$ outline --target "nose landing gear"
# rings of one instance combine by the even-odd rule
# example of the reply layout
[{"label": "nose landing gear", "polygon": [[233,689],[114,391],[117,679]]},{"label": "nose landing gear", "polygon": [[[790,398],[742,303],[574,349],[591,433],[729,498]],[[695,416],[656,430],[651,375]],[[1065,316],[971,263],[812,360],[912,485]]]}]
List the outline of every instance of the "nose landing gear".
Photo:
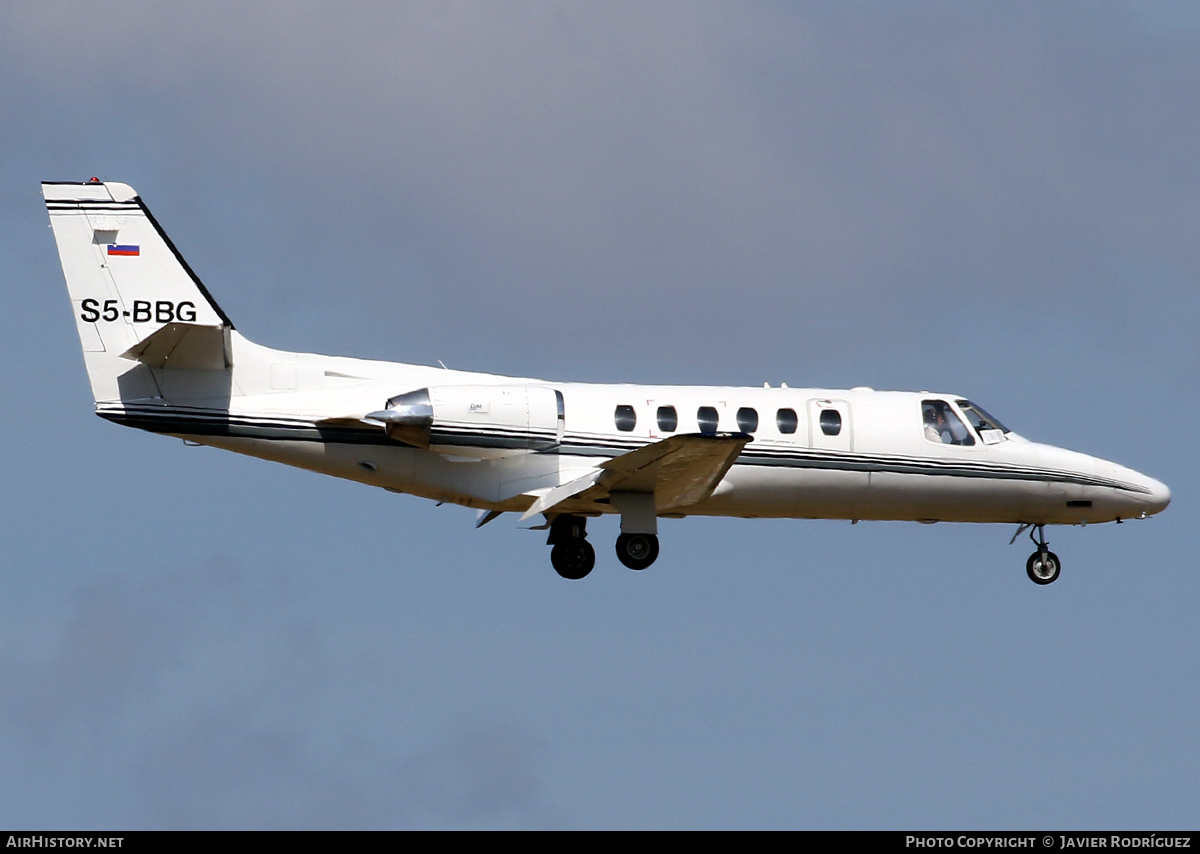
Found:
[{"label": "nose landing gear", "polygon": [[1026,568],[1028,577],[1035,583],[1039,585],[1046,585],[1052,583],[1059,577],[1061,566],[1058,556],[1048,549],[1048,544],[1044,538],[1044,526],[1040,524],[1031,524],[1020,527],[1013,539],[1025,529],[1030,528],[1030,539],[1036,544],[1037,550],[1027,560]]},{"label": "nose landing gear", "polygon": [[1054,553],[1047,550],[1039,550],[1031,555],[1027,562],[1027,574],[1034,583],[1041,585],[1050,584],[1058,578],[1061,567],[1058,557]]}]

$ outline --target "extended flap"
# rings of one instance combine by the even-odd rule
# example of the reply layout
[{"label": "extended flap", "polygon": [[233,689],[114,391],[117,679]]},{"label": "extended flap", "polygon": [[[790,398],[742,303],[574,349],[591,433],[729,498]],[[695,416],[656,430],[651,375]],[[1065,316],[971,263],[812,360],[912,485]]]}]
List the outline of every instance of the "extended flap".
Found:
[{"label": "extended flap", "polygon": [[657,511],[682,508],[699,502],[709,497],[752,437],[743,433],[727,434],[683,434],[659,441],[603,462],[598,469],[567,483],[541,493],[522,517],[526,519],[540,512],[547,512],[568,501],[589,501],[604,497],[613,491],[653,493]]}]

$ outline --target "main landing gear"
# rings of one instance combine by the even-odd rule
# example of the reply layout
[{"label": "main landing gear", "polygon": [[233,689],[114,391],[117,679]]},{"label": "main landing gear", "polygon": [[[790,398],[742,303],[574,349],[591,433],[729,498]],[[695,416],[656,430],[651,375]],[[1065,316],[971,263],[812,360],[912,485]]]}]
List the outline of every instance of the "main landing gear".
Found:
[{"label": "main landing gear", "polygon": [[551,561],[554,568],[560,576],[567,579],[576,580],[586,577],[595,566],[595,550],[586,539],[586,517],[562,514],[551,522],[547,543],[552,546]]},{"label": "main landing gear", "polygon": [[[547,543],[552,546],[551,561],[554,568],[561,577],[573,580],[582,579],[591,572],[595,564],[595,550],[586,539],[586,517],[564,514],[554,518],[550,525]],[[658,537],[654,534],[640,533],[622,533],[616,540],[616,552],[621,563],[630,569],[641,570],[653,564],[659,553]]]},{"label": "main landing gear", "polygon": [[650,566],[656,559],[659,553],[659,544],[657,536],[653,534],[637,533],[621,533],[616,540],[616,553],[621,563],[632,570],[641,570]]},{"label": "main landing gear", "polygon": [[1058,556],[1048,550],[1048,544],[1044,538],[1044,526],[1040,524],[1029,524],[1021,527],[1018,531],[1017,536],[1026,528],[1031,528],[1029,535],[1031,540],[1036,544],[1037,550],[1027,560],[1026,569],[1029,577],[1035,584],[1044,585],[1052,583],[1059,577],[1061,566]]}]

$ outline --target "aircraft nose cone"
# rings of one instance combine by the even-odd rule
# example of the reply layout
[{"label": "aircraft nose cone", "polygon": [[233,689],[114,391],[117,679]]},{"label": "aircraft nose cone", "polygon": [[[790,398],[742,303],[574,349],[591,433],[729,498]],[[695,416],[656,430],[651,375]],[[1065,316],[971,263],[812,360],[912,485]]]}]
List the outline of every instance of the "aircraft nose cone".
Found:
[{"label": "aircraft nose cone", "polygon": [[1126,467],[1113,463],[1097,462],[1097,473],[1104,472],[1122,485],[1114,489],[1115,509],[1119,518],[1133,518],[1154,515],[1165,509],[1171,501],[1171,491],[1163,482]]},{"label": "aircraft nose cone", "polygon": [[1166,508],[1171,500],[1171,491],[1163,482],[1129,469],[1124,469],[1125,479],[1134,489],[1130,490],[1121,490],[1129,506],[1126,512],[1135,511],[1136,515],[1147,516],[1157,514]]},{"label": "aircraft nose cone", "polygon": [[1146,487],[1151,491],[1146,501],[1147,505],[1146,511],[1147,515],[1152,515],[1160,512],[1168,506],[1171,500],[1171,490],[1163,483],[1155,479],[1146,477]]}]

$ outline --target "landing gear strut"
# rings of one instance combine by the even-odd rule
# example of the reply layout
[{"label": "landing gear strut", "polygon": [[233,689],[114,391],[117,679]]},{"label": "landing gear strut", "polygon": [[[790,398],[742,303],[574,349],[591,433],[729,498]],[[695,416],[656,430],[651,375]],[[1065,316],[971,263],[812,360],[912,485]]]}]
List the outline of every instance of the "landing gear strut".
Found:
[{"label": "landing gear strut", "polygon": [[561,577],[573,580],[581,579],[588,575],[595,566],[595,550],[586,539],[586,517],[564,514],[554,518],[550,526],[547,544],[552,546],[551,561],[554,568]]},{"label": "landing gear strut", "polygon": [[616,540],[616,552],[621,563],[630,569],[641,570],[650,566],[656,559],[659,553],[659,546],[658,537],[654,534],[638,533],[621,533]]},{"label": "landing gear strut", "polygon": [[[1035,523],[1029,533],[1030,538],[1037,546],[1037,550],[1029,557],[1026,567],[1029,578],[1036,584],[1045,585],[1052,583],[1058,578],[1061,568],[1061,564],[1057,555],[1048,550],[1048,544],[1044,538],[1044,525]],[[1036,539],[1033,537],[1036,531]]]}]

